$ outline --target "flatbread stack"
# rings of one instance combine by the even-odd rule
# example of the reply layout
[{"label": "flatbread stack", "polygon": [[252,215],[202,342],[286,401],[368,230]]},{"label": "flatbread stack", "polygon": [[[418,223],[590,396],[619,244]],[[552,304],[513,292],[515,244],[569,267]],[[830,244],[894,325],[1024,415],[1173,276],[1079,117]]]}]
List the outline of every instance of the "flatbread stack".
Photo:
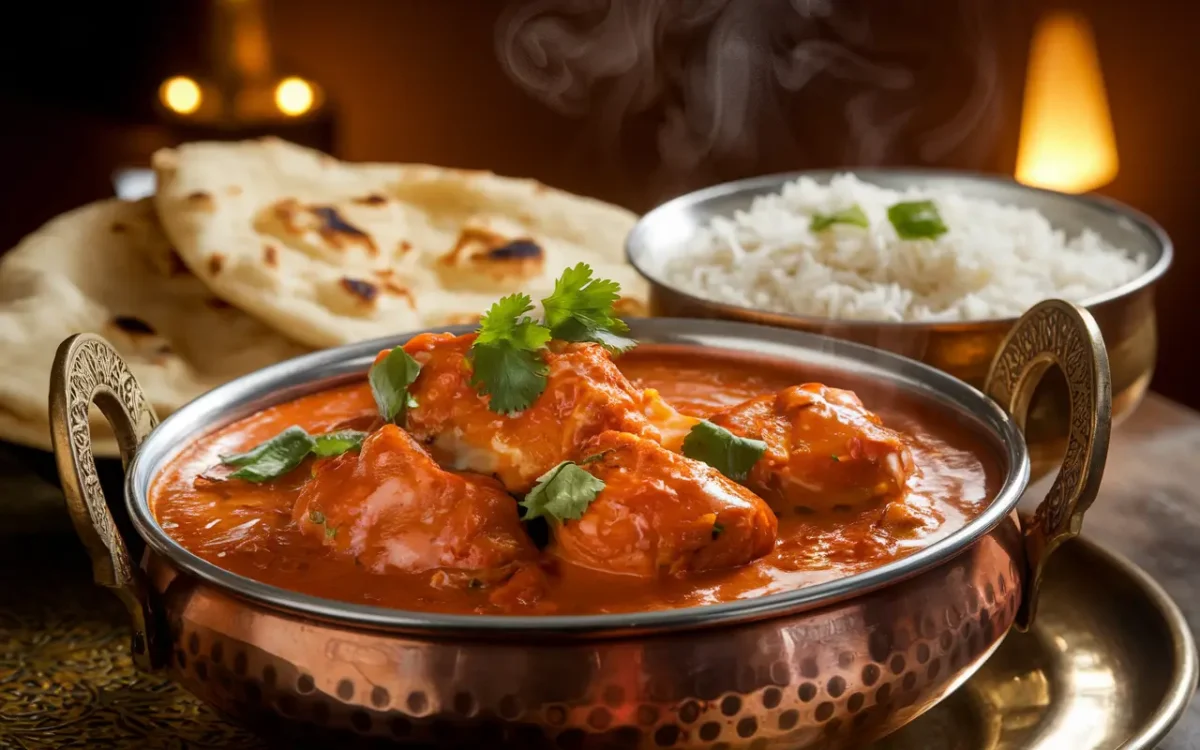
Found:
[{"label": "flatbread stack", "polygon": [[[97,332],[114,344],[129,364],[161,417],[208,390],[252,370],[316,349],[425,328],[472,322],[497,298],[522,290],[537,300],[547,295],[563,268],[583,261],[623,286],[625,314],[644,314],[647,289],[624,259],[623,242],[637,217],[622,208],[552,189],[534,181],[425,165],[352,164],[273,138],[235,143],[195,143],[156,153],[157,195],[139,202],[106,199],[53,219],[0,260],[0,439],[49,449],[47,385],[55,349],[72,332]],[[93,412],[93,438],[98,455],[117,455],[111,432],[97,410]]]}]

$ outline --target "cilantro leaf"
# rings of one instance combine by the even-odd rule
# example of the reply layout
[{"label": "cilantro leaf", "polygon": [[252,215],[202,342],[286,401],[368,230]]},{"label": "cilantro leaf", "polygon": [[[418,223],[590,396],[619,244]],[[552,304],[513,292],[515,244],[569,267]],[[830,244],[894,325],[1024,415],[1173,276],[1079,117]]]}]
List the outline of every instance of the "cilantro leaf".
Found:
[{"label": "cilantro leaf", "polygon": [[605,483],[571,461],[564,461],[541,476],[533,488],[520,503],[526,509],[525,520],[546,516],[560,522],[580,519],[590,504],[605,487]]},{"label": "cilantro leaf", "polygon": [[857,203],[848,208],[828,214],[817,213],[812,216],[809,230],[814,233],[823,231],[835,224],[846,224],[866,228],[870,226],[869,218]]},{"label": "cilantro leaf", "polygon": [[276,479],[292,471],[311,454],[323,457],[331,457],[360,448],[365,433],[350,430],[311,436],[300,426],[291,426],[268,440],[243,453],[221,456],[219,461],[223,464],[240,468],[228,475],[231,479],[240,479],[254,483],[261,483]]},{"label": "cilantro leaf", "polygon": [[548,369],[539,352],[520,349],[509,343],[474,345],[471,350],[473,366],[470,383],[482,394],[489,396],[488,403],[490,410],[496,413],[512,415],[528,408],[546,388]]},{"label": "cilantro leaf", "polygon": [[541,353],[551,338],[550,330],[525,315],[534,308],[528,295],[514,294],[497,301],[482,318],[479,334],[470,351],[472,367],[470,383],[482,395],[488,395],[489,410],[503,414],[511,414],[527,408],[545,389],[548,370]]},{"label": "cilantro leaf", "polygon": [[352,430],[343,430],[316,436],[314,440],[313,454],[319,457],[333,457],[351,450],[358,450],[368,433]]},{"label": "cilantro leaf", "polygon": [[707,421],[701,421],[691,429],[682,444],[682,452],[686,457],[706,463],[734,481],[743,482],[754,465],[765,452],[766,444],[762,441],[736,436],[729,430]]},{"label": "cilantro leaf", "polygon": [[240,467],[230,474],[230,478],[241,479],[256,483],[268,481],[287,473],[300,464],[313,450],[315,441],[306,431],[297,426],[292,426],[270,439],[243,453],[220,457],[223,464]]},{"label": "cilantro leaf", "polygon": [[583,262],[565,270],[556,282],[553,293],[542,301],[546,325],[557,339],[569,341],[588,341],[600,344],[613,353],[621,353],[636,345],[635,341],[623,335],[629,331],[628,325],[614,314],[613,304],[619,299],[620,284],[606,279],[594,279],[592,268]]},{"label": "cilantro leaf", "polygon": [[376,361],[369,370],[368,379],[374,399],[381,416],[390,423],[398,417],[403,420],[406,409],[416,407],[416,402],[408,392],[408,388],[416,379],[421,368],[419,363],[400,347],[395,347],[384,357]]},{"label": "cilantro leaf", "polygon": [[888,217],[900,238],[905,240],[920,239],[935,239],[948,231],[934,203],[929,200],[896,203],[888,209]]}]

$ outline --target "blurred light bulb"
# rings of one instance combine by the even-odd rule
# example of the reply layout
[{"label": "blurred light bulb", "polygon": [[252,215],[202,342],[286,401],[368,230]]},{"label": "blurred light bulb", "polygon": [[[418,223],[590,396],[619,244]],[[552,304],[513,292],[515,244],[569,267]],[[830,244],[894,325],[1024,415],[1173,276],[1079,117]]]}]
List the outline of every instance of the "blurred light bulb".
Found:
[{"label": "blurred light bulb", "polygon": [[164,106],[173,111],[184,115],[194,113],[199,107],[202,100],[202,92],[197,82],[190,78],[183,76],[175,76],[164,81],[160,87],[159,93],[160,99]]},{"label": "blurred light bulb", "polygon": [[1023,184],[1076,194],[1099,188],[1112,180],[1118,172],[1118,153],[1100,64],[1090,25],[1085,18],[1076,14],[1058,12],[1043,18],[1036,27],[1031,46],[1025,91],[1016,174],[1016,179]]},{"label": "blurred light bulb", "polygon": [[306,81],[298,77],[288,77],[279,82],[275,90],[275,102],[281,112],[290,116],[300,116],[312,108],[314,100],[314,92],[312,86]]}]

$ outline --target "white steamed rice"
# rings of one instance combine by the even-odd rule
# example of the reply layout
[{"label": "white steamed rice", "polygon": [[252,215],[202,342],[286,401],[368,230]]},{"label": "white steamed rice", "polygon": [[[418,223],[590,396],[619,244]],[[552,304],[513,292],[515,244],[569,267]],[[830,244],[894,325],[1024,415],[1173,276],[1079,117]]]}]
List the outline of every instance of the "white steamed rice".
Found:
[{"label": "white steamed rice", "polygon": [[[780,193],[758,197],[746,211],[715,219],[693,237],[685,251],[665,265],[665,281],[703,299],[797,315],[843,319],[893,321],[948,321],[1016,317],[1044,298],[1059,298],[1077,302],[1111,290],[1143,273],[1147,261],[1108,244],[1090,230],[1069,239],[1037,211],[968,198],[948,190],[910,189],[903,193],[869,184],[845,173],[822,185],[807,177],[785,185]],[[900,240],[886,213],[897,201],[933,200],[948,230],[935,240]],[[869,229],[839,223],[815,235],[809,227],[813,213],[829,214],[858,204],[870,220]]]}]

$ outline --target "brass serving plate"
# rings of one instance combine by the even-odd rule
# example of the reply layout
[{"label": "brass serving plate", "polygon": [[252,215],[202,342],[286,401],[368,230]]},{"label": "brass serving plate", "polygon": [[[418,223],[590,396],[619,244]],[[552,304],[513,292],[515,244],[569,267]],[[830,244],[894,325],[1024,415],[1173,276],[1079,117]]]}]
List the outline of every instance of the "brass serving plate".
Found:
[{"label": "brass serving plate", "polygon": [[[650,284],[650,314],[667,317],[713,318],[751,322],[813,332],[865,344],[920,360],[981,388],[990,364],[1015,318],[947,323],[902,323],[834,320],[775,313],[702,299],[673,287],[662,278],[662,262],[678,255],[691,234],[712,219],[746,209],[757,196],[778,192],[784,184],[804,176],[822,183],[847,170],[814,170],[756,177],[710,187],[673,199],[643,216],[627,239],[628,260]],[[1087,228],[1116,246],[1146,258],[1147,269],[1140,277],[1110,292],[1081,303],[1095,317],[1108,348],[1112,380],[1113,424],[1130,414],[1148,391],[1158,348],[1153,288],[1172,263],[1173,249],[1169,237],[1152,219],[1118,202],[1094,196],[1076,196],[1027,187],[1006,178],[943,170],[870,169],[851,171],[863,181],[898,190],[920,187],[954,190],[968,197],[1039,210],[1055,227],[1073,235]],[[1053,373],[1033,397],[1026,432],[1034,481],[1058,467],[1065,449],[1068,423],[1066,383]]]},{"label": "brass serving plate", "polygon": [[1034,627],[1027,633],[1010,633],[1003,645],[967,683],[932,711],[893,735],[872,745],[870,750],[1111,750],[1148,750],[1157,746],[1184,712],[1197,686],[1197,648],[1184,616],[1157,583],[1133,563],[1082,538],[1066,543],[1049,567],[1042,587],[1045,598]]},{"label": "brass serving plate", "polygon": [[[1065,544],[1048,568],[1045,600],[1030,634],[1012,633],[973,677],[928,714],[865,750],[1112,750],[1148,750],[1160,742],[1184,711],[1196,685],[1196,650],[1185,619],[1160,588],[1139,568],[1083,539]],[[135,669],[128,655],[128,624],[118,600],[90,584],[87,559],[73,550],[27,537],[0,549],[0,616],[8,648],[0,652],[0,746],[50,750],[69,746],[135,750],[165,750],[178,747],[267,750],[272,744],[223,719],[170,680]]]}]

